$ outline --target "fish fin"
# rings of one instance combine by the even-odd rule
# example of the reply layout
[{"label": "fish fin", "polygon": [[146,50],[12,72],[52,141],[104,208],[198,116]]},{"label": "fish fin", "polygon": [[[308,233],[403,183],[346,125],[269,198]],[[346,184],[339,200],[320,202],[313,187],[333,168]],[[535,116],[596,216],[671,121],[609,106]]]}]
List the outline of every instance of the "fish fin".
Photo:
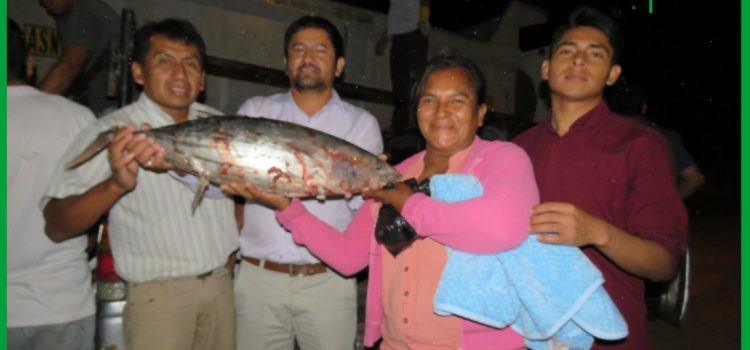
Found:
[{"label": "fish fin", "polygon": [[65,169],[68,170],[74,169],[87,161],[96,155],[110,144],[114,137],[117,127],[115,127],[100,133],[95,140],[90,143],[86,148],[73,159],[69,161],[65,164]]},{"label": "fish fin", "polygon": [[192,203],[191,208],[193,214],[200,203],[203,197],[204,193],[208,186],[210,182],[208,176],[204,173],[200,173],[199,181],[195,196]]}]

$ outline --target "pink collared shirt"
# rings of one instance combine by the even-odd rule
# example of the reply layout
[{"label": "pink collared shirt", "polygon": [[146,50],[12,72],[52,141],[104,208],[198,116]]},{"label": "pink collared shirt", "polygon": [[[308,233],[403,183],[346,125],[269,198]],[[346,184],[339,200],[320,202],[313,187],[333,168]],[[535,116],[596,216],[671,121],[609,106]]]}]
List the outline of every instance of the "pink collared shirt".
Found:
[{"label": "pink collared shirt", "polygon": [[[417,232],[437,243],[471,253],[494,253],[518,247],[528,236],[528,218],[531,208],[538,203],[538,195],[531,165],[527,155],[515,145],[505,142],[490,142],[475,138],[460,172],[477,177],[484,187],[484,196],[456,203],[445,203],[419,193],[412,195],[405,204],[401,213]],[[342,274],[351,275],[369,266],[369,282],[367,296],[364,345],[371,346],[380,338],[384,327],[399,319],[388,318],[383,305],[384,290],[383,285],[384,273],[383,250],[375,241],[373,233],[374,223],[372,212],[372,201],[367,201],[344,232],[339,232],[307,212],[299,200],[293,200],[289,208],[276,213],[276,217],[283,226],[289,230],[297,243],[302,244],[322,260]],[[460,342],[456,348],[467,350],[516,349],[523,346],[523,338],[512,330],[491,328],[463,319],[459,319]],[[408,159],[396,168],[403,173],[415,162],[423,157],[423,152]],[[384,342],[380,347],[386,349],[395,346]],[[419,348],[430,349],[429,344],[421,344]],[[433,303],[431,298],[424,303]]]},{"label": "pink collared shirt", "polygon": [[[395,349],[420,349],[422,344],[429,344],[429,349],[458,349],[461,341],[459,319],[453,316],[437,316],[432,309],[432,301],[447,260],[447,254],[443,245],[429,238],[417,240],[395,258],[385,248],[381,248],[383,273],[382,281],[382,301],[385,318],[397,321],[384,323],[381,332],[384,340],[382,350]],[[459,173],[470,149],[470,147],[451,156],[447,173]],[[403,179],[418,178],[424,168],[423,158],[419,158],[403,173]],[[373,208],[381,206],[375,204]]]}]

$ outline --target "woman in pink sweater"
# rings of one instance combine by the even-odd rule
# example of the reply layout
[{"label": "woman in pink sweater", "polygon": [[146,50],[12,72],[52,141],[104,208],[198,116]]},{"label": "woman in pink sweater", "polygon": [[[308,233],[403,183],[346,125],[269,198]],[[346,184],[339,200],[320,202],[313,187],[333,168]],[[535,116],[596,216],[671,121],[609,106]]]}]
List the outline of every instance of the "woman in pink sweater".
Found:
[{"label": "woman in pink sweater", "polygon": [[[509,142],[485,141],[475,136],[476,130],[482,125],[487,108],[484,100],[486,87],[485,78],[475,64],[466,58],[442,55],[431,60],[415,91],[418,103],[417,116],[420,130],[426,140],[426,150],[411,157],[395,167],[403,174],[403,179],[416,178],[419,182],[436,174],[457,173],[474,175],[482,184],[484,192],[481,197],[454,203],[441,202],[400,183],[395,188],[370,191],[364,194],[370,199],[360,209],[343,234],[311,215],[299,201],[258,191],[249,184],[234,184],[222,186],[225,191],[263,202],[276,209],[279,222],[289,230],[298,244],[303,245],[341,274],[352,275],[369,266],[369,280],[366,310],[365,346],[371,346],[382,337],[381,349],[465,349],[524,349],[523,338],[509,328],[499,329],[487,327],[455,316],[439,316],[432,312],[432,300],[447,258],[445,246],[471,253],[496,253],[516,247],[527,238],[529,212],[539,201],[531,163],[524,151]],[[391,204],[419,234],[419,238],[395,257],[376,241],[373,232],[381,204]]]}]

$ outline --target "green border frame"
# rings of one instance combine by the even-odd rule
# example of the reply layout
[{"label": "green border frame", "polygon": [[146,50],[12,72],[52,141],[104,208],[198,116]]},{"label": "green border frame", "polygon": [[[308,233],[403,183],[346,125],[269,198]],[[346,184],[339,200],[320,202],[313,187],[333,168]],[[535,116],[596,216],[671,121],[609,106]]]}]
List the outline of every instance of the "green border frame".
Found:
[{"label": "green border frame", "polygon": [[[750,233],[748,229],[747,221],[742,219],[750,218],[750,206],[747,205],[750,198],[750,190],[747,185],[750,163],[750,157],[748,151],[750,147],[750,141],[747,136],[750,129],[750,123],[747,119],[750,113],[750,92],[747,87],[750,76],[745,61],[748,57],[750,28],[750,15],[750,6],[747,1],[741,1],[740,5],[741,11],[740,27],[741,31],[740,35],[741,89],[740,96],[741,114],[740,118],[741,132],[740,150],[741,158],[741,181],[740,185],[741,191],[741,289],[741,335],[750,333],[750,327],[746,321],[750,308],[744,300],[744,293],[748,291],[748,272],[750,268],[750,261],[746,257],[750,249],[750,239],[745,239],[746,235]],[[740,340],[742,349],[750,349],[750,342],[747,335]]]}]

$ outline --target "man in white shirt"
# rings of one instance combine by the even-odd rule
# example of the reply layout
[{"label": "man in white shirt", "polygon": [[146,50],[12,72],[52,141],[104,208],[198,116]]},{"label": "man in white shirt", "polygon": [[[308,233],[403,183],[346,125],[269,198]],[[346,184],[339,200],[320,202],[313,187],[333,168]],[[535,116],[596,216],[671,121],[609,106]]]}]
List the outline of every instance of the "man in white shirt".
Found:
[{"label": "man in white shirt", "polygon": [[225,266],[227,259],[237,247],[237,231],[232,200],[225,198],[205,198],[194,214],[190,207],[194,193],[180,182],[164,173],[163,151],[143,135],[134,135],[135,125],[149,124],[158,127],[184,122],[206,114],[222,114],[214,109],[195,102],[204,85],[205,43],[190,22],[176,19],[146,24],[135,33],[134,61],[132,65],[133,79],[145,89],[137,101],[96,121],[67,152],[65,159],[71,159],[100,132],[121,125],[108,149],[77,168],[61,173],[47,195],[50,199],[44,210],[47,235],[57,242],[76,235],[108,212],[110,239],[117,273],[127,281],[127,301],[123,322],[125,346],[131,349],[158,349],[162,350],[203,349],[235,349],[233,292],[231,277]]},{"label": "man in white shirt", "polygon": [[[316,349],[322,350],[353,349],[356,331],[356,280],[342,277],[324,265],[305,248],[294,243],[290,234],[276,221],[273,210],[259,204],[249,202],[244,205],[244,225],[241,231],[240,248],[243,259],[235,283],[238,349],[292,349],[296,339],[302,350]],[[343,101],[333,88],[333,81],[342,74],[345,65],[343,41],[336,27],[329,21],[319,17],[305,16],[292,23],[285,33],[285,63],[292,88],[288,92],[265,97],[250,98],[239,109],[238,114],[282,120],[310,127],[337,136],[376,154],[382,153],[382,141],[377,120],[368,112]],[[350,201],[345,199],[305,200],[304,205],[322,220],[343,231],[348,224],[362,198]]]},{"label": "man in white shirt", "polygon": [[44,235],[44,221],[39,204],[52,179],[52,175],[63,159],[63,151],[86,126],[96,119],[91,111],[60,96],[44,93],[26,83],[25,78],[33,72],[32,60],[27,53],[22,32],[16,23],[8,20],[7,105],[8,148],[7,157],[8,222],[7,231],[7,345],[9,349],[38,349],[89,350],[94,348],[95,313],[94,296],[86,253],[87,239],[84,235],[56,244]]},{"label": "man in white shirt", "polygon": [[381,36],[375,46],[375,55],[383,55],[388,39],[392,41],[389,60],[391,84],[394,101],[394,109],[391,121],[390,129],[392,133],[397,134],[416,128],[416,121],[412,119],[409,100],[412,86],[425,68],[427,59],[429,19],[430,13],[429,0],[390,0],[386,29]]}]

